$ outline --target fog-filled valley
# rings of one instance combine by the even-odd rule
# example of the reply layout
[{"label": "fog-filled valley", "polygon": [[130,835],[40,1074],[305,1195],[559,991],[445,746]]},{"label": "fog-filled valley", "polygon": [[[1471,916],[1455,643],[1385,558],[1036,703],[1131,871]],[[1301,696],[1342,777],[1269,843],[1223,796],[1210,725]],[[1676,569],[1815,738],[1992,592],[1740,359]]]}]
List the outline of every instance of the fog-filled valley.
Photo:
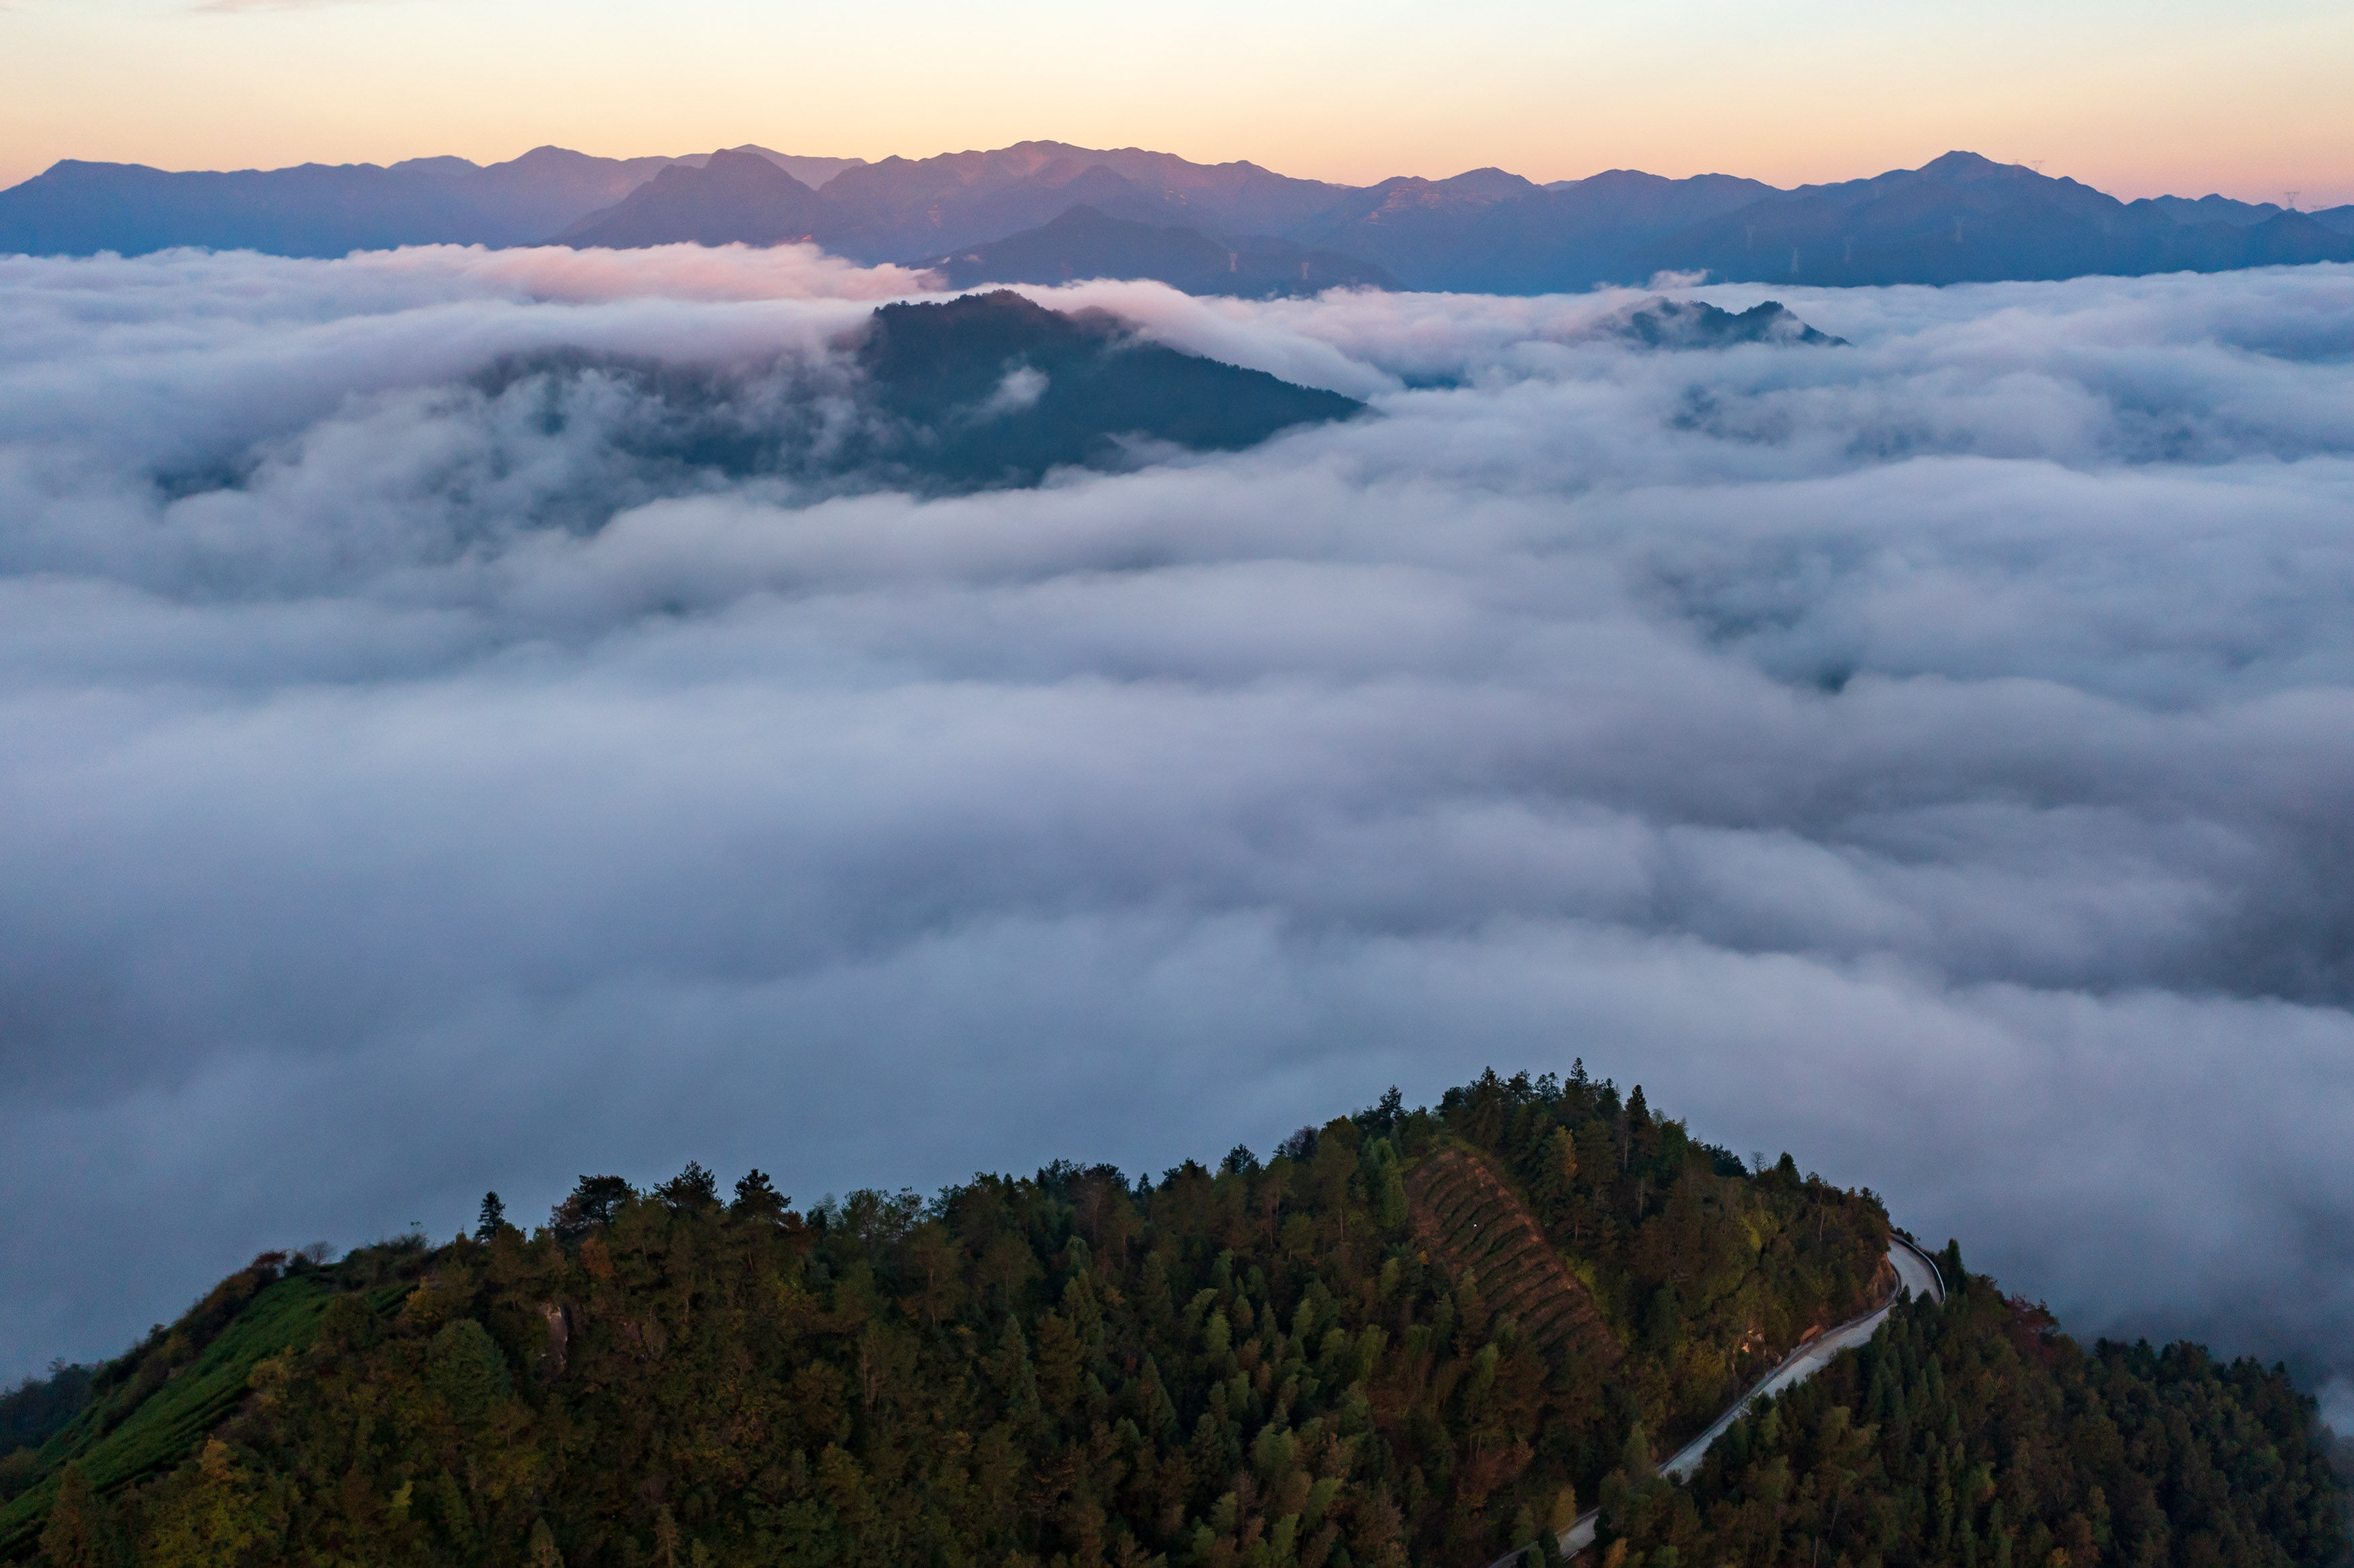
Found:
[{"label": "fog-filled valley", "polygon": [[[1933,289],[1675,289],[1736,313],[1773,299],[1839,342],[1681,347],[1626,330],[1648,291],[1525,297],[1362,292],[1254,302],[1111,281],[1027,292],[1055,310],[1103,309],[1155,344],[1367,404],[1235,452],[1131,442],[1115,462],[951,494],[870,466],[711,464],[667,436],[663,374],[721,378],[737,418],[846,441],[870,415],[843,335],[925,281],[789,247],[603,250],[419,249],[323,261],[178,252],[0,263],[0,1033],[15,1239],[0,1261],[0,1374],[114,1351],[260,1246],[461,1228],[489,1187],[528,1220],[588,1171],[763,1167],[797,1197],[1074,1158],[1155,1171],[1380,1096],[1582,1060],[1691,1117],[1694,1135],[1881,1192],[1894,1218],[2093,1333],[2192,1334],[2326,1380],[2354,1372],[2354,265]],[[1040,371],[991,393],[1028,408],[1053,385]]]}]

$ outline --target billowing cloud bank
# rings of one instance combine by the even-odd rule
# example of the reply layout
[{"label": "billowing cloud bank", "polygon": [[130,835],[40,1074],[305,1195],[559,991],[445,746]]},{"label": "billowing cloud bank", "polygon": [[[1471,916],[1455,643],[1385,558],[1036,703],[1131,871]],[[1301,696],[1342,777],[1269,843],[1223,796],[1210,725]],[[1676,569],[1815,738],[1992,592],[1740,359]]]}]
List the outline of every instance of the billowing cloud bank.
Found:
[{"label": "billowing cloud bank", "polygon": [[2328,1374],[2354,1361],[2354,270],[1783,296],[1850,348],[1638,354],[1587,330],[1627,300],[1350,296],[1260,306],[1097,284],[1062,296],[1121,308],[1174,344],[1375,400],[1377,416],[1228,456],[947,501],[726,483],[619,456],[626,386],[480,379],[502,357],[553,348],[822,367],[829,338],[915,281],[782,251],[578,256],[441,250],[316,264],[242,257],[0,262],[0,1169],[13,1217],[0,1259],[0,1371],[112,1349],[261,1245],[460,1226],[487,1187],[528,1217],[581,1171],[766,1166],[796,1195],[1076,1158],[1152,1170],[1404,1087],[1419,1098],[1491,1063],[1638,1080],[1706,1137],[1882,1191],[1899,1218],[2096,1331],[2192,1332]]}]

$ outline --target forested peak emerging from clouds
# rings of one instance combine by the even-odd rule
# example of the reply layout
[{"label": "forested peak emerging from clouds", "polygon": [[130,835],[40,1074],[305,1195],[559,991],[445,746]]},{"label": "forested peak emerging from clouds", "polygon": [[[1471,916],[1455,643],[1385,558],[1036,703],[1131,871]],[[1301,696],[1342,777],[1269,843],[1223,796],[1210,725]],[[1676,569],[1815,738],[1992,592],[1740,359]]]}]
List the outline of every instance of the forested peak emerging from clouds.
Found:
[{"label": "forested peak emerging from clouds", "polygon": [[1490,1075],[1411,1112],[1397,1098],[1293,1134],[1264,1163],[1246,1149],[1132,1181],[1112,1166],[1051,1165],[1028,1179],[982,1175],[932,1198],[864,1191],[798,1211],[756,1170],[726,1192],[699,1165],[648,1191],[592,1176],[528,1235],[488,1199],[476,1234],[438,1247],[415,1235],[360,1249],[335,1266],[268,1254],[92,1379],[81,1410],[38,1449],[10,1457],[0,1552],[59,1563],[1022,1563],[1045,1568],[1310,1568],[1486,1563],[1601,1505],[1603,1568],[1808,1562],[1809,1568],[2151,1568],[2331,1563],[2342,1551],[2338,1493],[2312,1440],[2313,1409],[2277,1372],[2106,1346],[2090,1357],[1946,1254],[1953,1304],[1904,1308],[1872,1347],[1737,1426],[1688,1490],[1649,1472],[1800,1340],[1887,1299],[1889,1222],[1878,1200],[1778,1164],[1753,1169],[1581,1069],[1567,1081]]}]

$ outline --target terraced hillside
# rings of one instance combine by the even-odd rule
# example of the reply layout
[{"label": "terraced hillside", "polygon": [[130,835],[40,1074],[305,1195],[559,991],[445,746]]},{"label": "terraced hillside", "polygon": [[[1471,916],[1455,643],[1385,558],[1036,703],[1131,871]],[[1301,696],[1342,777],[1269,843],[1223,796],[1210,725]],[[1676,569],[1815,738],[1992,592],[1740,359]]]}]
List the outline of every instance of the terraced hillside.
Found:
[{"label": "terraced hillside", "polygon": [[1511,1315],[1532,1343],[1554,1361],[1575,1355],[1614,1367],[1623,1355],[1585,1288],[1543,1234],[1542,1227],[1488,1160],[1466,1149],[1450,1145],[1435,1150],[1417,1164],[1405,1180],[1410,1218],[1418,1238],[1440,1256],[1457,1278],[1471,1280],[1492,1310]]},{"label": "terraced hillside", "polygon": [[[159,1328],[147,1342],[100,1372],[88,1404],[71,1423],[44,1444],[27,1468],[42,1472],[42,1480],[0,1504],[0,1563],[31,1547],[60,1489],[63,1467],[71,1461],[101,1495],[114,1493],[178,1467],[201,1447],[207,1434],[249,1399],[256,1370],[269,1358],[309,1345],[333,1293],[317,1273],[280,1277],[283,1255],[270,1255],[227,1279],[169,1330]],[[379,1306],[399,1291],[376,1296]]]},{"label": "terraced hillside", "polygon": [[[1783,1530],[1775,1555],[1706,1546],[1649,1457],[1705,1427],[1781,1348],[1869,1303],[1888,1232],[1879,1202],[1777,1164],[1753,1168],[1575,1067],[1568,1078],[1486,1075],[1417,1110],[1399,1096],[1288,1137],[1264,1163],[1245,1148],[1133,1183],[1116,1167],[1054,1164],[1032,1178],[981,1176],[928,1202],[874,1191],[796,1212],[762,1172],[747,1172],[729,1201],[700,1164],[642,1192],[620,1177],[590,1176],[530,1234],[491,1213],[472,1235],[438,1246],[408,1235],[358,1248],[337,1262],[267,1254],[86,1382],[80,1410],[0,1464],[0,1563],[498,1568],[1025,1562],[1046,1568],[1478,1568],[1599,1502],[1605,1554],[1635,1535],[1647,1555],[1619,1568],[1803,1561],[1818,1536],[1852,1568],[1861,1490]],[[1954,1568],[1968,1557],[1917,1525],[1923,1485],[1914,1467],[1885,1472],[1864,1519],[1907,1520],[1921,1550],[1874,1545],[1886,1568]],[[2248,1499],[2231,1528],[2284,1541],[2339,1504],[2297,1469],[2294,1491]],[[1982,1330],[1952,1364],[1956,1389],[1993,1352],[2041,1375],[2041,1350],[2016,1351],[2009,1310],[1991,1296]],[[2020,1568],[2052,1568],[2080,1494],[2045,1508],[2046,1542],[2004,1496]],[[2071,1410],[2037,1393],[1986,1454],[2049,1451]],[[2293,1557],[2174,1560],[2169,1568],[2345,1568],[2319,1536]],[[2290,1465],[2311,1418],[2263,1386],[2266,1443]],[[1867,1379],[1850,1430],[1893,1428]],[[1999,1537],[1976,1535],[1978,1568],[2002,1568]],[[2253,1450],[2232,1424],[2214,1468]],[[1847,1452],[1811,1438],[1788,1464]],[[562,1358],[548,1355],[551,1311],[567,1330]],[[1946,1456],[1946,1426],[1914,1433]]]}]

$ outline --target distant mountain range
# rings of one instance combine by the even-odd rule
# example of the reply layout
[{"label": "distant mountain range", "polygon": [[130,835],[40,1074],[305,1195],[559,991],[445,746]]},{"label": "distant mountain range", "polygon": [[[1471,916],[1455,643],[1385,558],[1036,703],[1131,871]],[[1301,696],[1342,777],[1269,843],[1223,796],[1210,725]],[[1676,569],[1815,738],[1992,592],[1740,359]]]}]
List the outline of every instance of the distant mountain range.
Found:
[{"label": "distant mountain range", "polygon": [[[482,166],[454,157],[425,158],[384,166],[306,164],[270,171],[170,173],[140,165],[66,160],[0,195],[0,252],[87,255],[108,249],[129,256],[183,245],[305,257],[342,256],[355,250],[441,243],[506,247],[544,243],[593,212],[621,201],[670,167],[699,168],[727,154],[614,160],[544,145],[506,163]],[[801,181],[827,182],[862,160],[792,156],[748,146],[734,153],[756,154]]]},{"label": "distant mountain range", "polygon": [[716,151],[699,167],[682,162],[668,164],[614,204],[588,214],[556,236],[556,242],[578,248],[634,249],[684,241],[710,246],[737,243],[762,246],[807,240],[833,228],[834,208],[780,164],[753,149]]},{"label": "distant mountain range", "polygon": [[601,247],[810,241],[852,260],[929,266],[954,287],[1096,277],[1153,278],[1194,293],[1299,293],[1341,285],[1529,294],[1643,281],[1662,271],[1797,284],[1932,283],[2194,270],[2354,259],[2354,204],[2309,214],[2213,196],[2121,201],[2078,182],[1963,153],[1865,179],[1788,190],[1720,174],[1675,180],[1624,169],[1543,186],[1493,167],[1437,180],[1401,176],[1363,188],[1291,178],[1244,161],[1206,166],[1161,153],[1031,141],[999,150],[877,161],[791,156],[752,145],[689,157],[606,160],[547,146],[489,167],[454,158],[263,171],[169,173],[137,165],[67,161],[0,195],[0,251],[81,255],[196,246],[313,257],[420,243]]},{"label": "distant mountain range", "polygon": [[1284,239],[1249,235],[1221,241],[1193,228],[1120,220],[1083,203],[1045,225],[961,252],[927,259],[920,265],[941,275],[952,289],[986,282],[1055,284],[1079,278],[1152,279],[1197,295],[1306,295],[1345,285],[1397,290],[1400,282],[1385,270],[1341,252],[1301,246]]},{"label": "distant mountain range", "polygon": [[2281,211],[2255,218],[2220,210],[2224,201],[2126,204],[2075,181],[1953,152],[1917,170],[1768,196],[1630,251],[1625,269],[1705,270],[1714,279],[1819,284],[1941,283],[2229,270],[2251,266],[2354,260],[2354,207],[2319,215]]}]

